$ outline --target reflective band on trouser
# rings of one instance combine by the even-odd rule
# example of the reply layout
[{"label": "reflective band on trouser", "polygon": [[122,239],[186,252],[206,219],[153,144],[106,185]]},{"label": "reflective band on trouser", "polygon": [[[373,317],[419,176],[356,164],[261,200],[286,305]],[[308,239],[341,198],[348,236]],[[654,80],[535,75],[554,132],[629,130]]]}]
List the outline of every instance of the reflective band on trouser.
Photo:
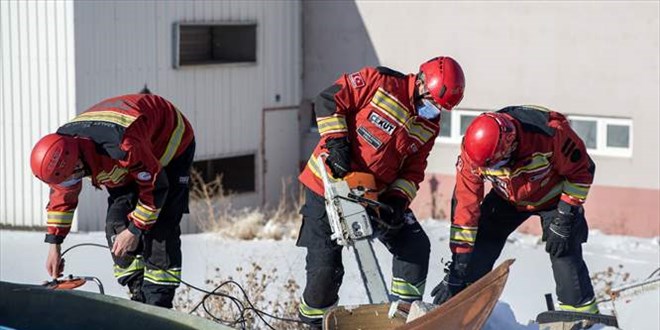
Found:
[{"label": "reflective band on trouser", "polygon": [[299,313],[303,316],[310,319],[318,319],[322,318],[325,312],[336,305],[336,303],[332,305],[325,308],[318,308],[310,307],[305,301],[303,297],[299,306]]},{"label": "reflective band on trouser", "polygon": [[65,227],[67,228],[71,226],[73,219],[74,211],[67,212],[55,211],[47,211],[47,225],[54,227],[61,227],[59,228]]},{"label": "reflective band on trouser", "polygon": [[336,133],[347,132],[347,126],[345,118],[342,116],[335,115],[335,116],[326,117],[322,117],[317,119],[317,124],[319,132],[321,136],[332,133]]},{"label": "reflective band on trouser", "polygon": [[415,285],[404,280],[399,278],[393,278],[391,285],[391,293],[397,296],[402,299],[407,300],[421,300],[424,292],[425,286],[425,280]]},{"label": "reflective band on trouser", "polygon": [[120,279],[131,275],[137,272],[142,272],[145,267],[142,256],[136,256],[133,261],[128,267],[124,268],[115,264],[113,268],[115,278]]},{"label": "reflective band on trouser", "polygon": [[146,269],[144,275],[144,280],[157,285],[176,286],[180,285],[181,272],[181,268],[171,268],[166,271],[157,269]]},{"label": "reflective band on trouser", "polygon": [[139,222],[142,227],[149,226],[156,222],[160,212],[160,209],[154,209],[150,207],[138,200],[138,204],[133,212],[131,212],[131,218]]},{"label": "reflective band on trouser", "polygon": [[171,161],[179,147],[185,130],[185,125],[181,114],[178,110],[175,110],[177,117],[177,124],[169,140],[166,148],[164,152],[159,161],[162,167],[166,166]]},{"label": "reflective band on trouser", "polygon": [[598,314],[600,312],[599,311],[595,298],[594,298],[587,303],[579,306],[576,306],[568,305],[560,303],[559,306],[560,310],[574,312],[590,313],[594,314]]},{"label": "reflective band on trouser", "polygon": [[477,234],[477,227],[458,226],[452,224],[450,231],[450,243],[457,244],[465,244],[473,246],[475,242]]},{"label": "reflective band on trouser", "polygon": [[406,195],[409,201],[411,201],[415,198],[417,191],[415,184],[411,181],[404,179],[396,179],[390,186],[391,189],[395,189],[401,192],[405,195]]}]

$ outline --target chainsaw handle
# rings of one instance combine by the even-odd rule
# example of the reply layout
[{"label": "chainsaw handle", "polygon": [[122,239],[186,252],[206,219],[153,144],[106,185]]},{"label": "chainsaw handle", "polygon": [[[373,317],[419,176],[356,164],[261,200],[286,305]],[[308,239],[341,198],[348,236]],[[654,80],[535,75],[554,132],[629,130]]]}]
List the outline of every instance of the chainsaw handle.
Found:
[{"label": "chainsaw handle", "polygon": [[365,203],[370,206],[376,208],[383,209],[388,212],[392,213],[394,212],[392,208],[388,205],[384,203],[366,198],[356,195],[352,193],[349,193],[348,196],[350,198],[340,197],[349,200]]}]

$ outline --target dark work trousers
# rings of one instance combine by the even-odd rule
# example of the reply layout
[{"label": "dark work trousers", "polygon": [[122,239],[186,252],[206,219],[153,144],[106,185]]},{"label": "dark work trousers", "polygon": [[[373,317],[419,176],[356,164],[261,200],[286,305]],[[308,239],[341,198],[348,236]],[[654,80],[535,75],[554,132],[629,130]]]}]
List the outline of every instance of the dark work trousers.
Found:
[{"label": "dark work trousers", "polygon": [[[180,282],[182,259],[180,234],[180,222],[184,213],[188,213],[190,171],[194,157],[195,145],[194,140],[181,155],[173,159],[163,170],[162,174],[167,175],[169,186],[165,202],[154,226],[143,234],[137,249],[126,256],[119,258],[113,255],[114,267],[114,274],[120,284],[129,287],[131,294],[131,299],[153,305],[171,308],[175,292]],[[138,198],[138,188],[136,183],[126,186],[109,189],[108,206],[106,221],[106,235],[110,248],[115,236],[127,228],[128,224],[128,214],[135,209]]]},{"label": "dark work trousers", "polygon": [[[306,282],[299,311],[300,319],[313,326],[320,326],[324,312],[338,302],[338,292],[342,282],[344,271],[342,260],[342,246],[337,245],[330,237],[332,232],[326,212],[324,198],[306,188],[306,200],[301,210],[303,220],[296,246],[307,247],[306,266]],[[381,240],[393,256],[392,269],[393,279],[390,292],[394,299],[417,300],[423,296],[428,269],[430,253],[430,240],[422,228],[409,210],[406,214],[406,221],[403,227],[397,234],[387,241]]]},{"label": "dark work trousers", "polygon": [[[481,204],[481,215],[475,244],[468,268],[468,282],[472,283],[486,274],[492,269],[504,246],[509,235],[528,218],[533,215],[540,216],[545,239],[550,223],[557,211],[553,209],[533,213],[517,211],[515,207],[491,190]],[[570,251],[566,255],[559,257],[550,256],[558,300],[563,304],[574,306],[579,306],[589,303],[594,297],[594,293],[588,270],[582,255],[582,244],[587,241],[588,229],[584,214],[584,209],[580,207],[570,239]]]}]

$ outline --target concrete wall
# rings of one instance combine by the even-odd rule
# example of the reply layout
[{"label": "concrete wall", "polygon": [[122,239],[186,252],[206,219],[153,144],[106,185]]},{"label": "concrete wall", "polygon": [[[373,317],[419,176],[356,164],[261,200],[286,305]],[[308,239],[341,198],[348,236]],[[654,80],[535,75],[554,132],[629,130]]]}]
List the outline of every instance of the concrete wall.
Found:
[{"label": "concrete wall", "polygon": [[[660,136],[657,127],[660,117],[660,45],[659,2],[488,2],[409,1],[403,2],[361,1],[347,2],[307,2],[304,7],[305,61],[304,98],[311,98],[341,73],[353,71],[363,65],[385,65],[403,72],[417,72],[418,64],[436,55],[449,55],[457,59],[465,70],[467,83],[466,94],[460,108],[494,110],[512,104],[540,104],[567,114],[629,118],[633,120],[632,157],[593,156],[598,168],[594,192],[587,203],[607,214],[623,213],[620,218],[634,225],[639,217],[652,219],[651,228],[656,235],[660,234],[657,197],[654,202],[636,205],[642,210],[633,210],[618,196],[631,191],[613,188],[630,188],[641,194],[640,200],[657,196],[660,186]],[[458,149],[458,144],[437,143],[429,160],[428,173],[452,177]],[[440,191],[450,190],[454,180],[439,180]],[[305,140],[306,147],[314,144]]]},{"label": "concrete wall", "polygon": [[33,145],[44,135],[53,131],[63,122],[75,115],[74,35],[73,28],[73,1],[27,1],[9,0],[0,2],[0,224],[16,226],[45,226],[45,209],[48,198],[48,187],[32,176],[29,159]]}]

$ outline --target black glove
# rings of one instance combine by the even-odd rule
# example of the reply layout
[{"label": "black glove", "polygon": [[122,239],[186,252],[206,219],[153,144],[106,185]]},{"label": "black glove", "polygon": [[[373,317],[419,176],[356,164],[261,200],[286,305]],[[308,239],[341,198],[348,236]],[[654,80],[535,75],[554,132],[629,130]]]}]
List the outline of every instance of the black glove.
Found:
[{"label": "black glove", "polygon": [[445,270],[446,275],[442,281],[432,290],[431,295],[433,298],[433,303],[439,306],[461,291],[467,286],[467,269],[470,257],[470,253],[463,253],[461,254],[452,254],[452,261]]},{"label": "black glove", "polygon": [[392,209],[390,210],[383,208],[380,209],[380,221],[379,226],[381,233],[380,237],[386,241],[396,236],[404,224],[405,212],[407,208],[408,201],[402,197],[394,195],[389,195],[380,199],[380,202],[388,206]]},{"label": "black glove", "polygon": [[325,161],[332,171],[332,176],[335,178],[342,178],[347,175],[351,168],[351,151],[348,139],[344,137],[342,138],[330,139],[326,141],[326,148],[329,152],[329,154]]},{"label": "black glove", "polygon": [[551,221],[543,236],[546,238],[546,245],[545,250],[551,255],[555,257],[560,257],[566,254],[570,249],[570,238],[576,213],[578,212],[577,207],[571,206],[571,205],[560,200],[556,214]]}]

